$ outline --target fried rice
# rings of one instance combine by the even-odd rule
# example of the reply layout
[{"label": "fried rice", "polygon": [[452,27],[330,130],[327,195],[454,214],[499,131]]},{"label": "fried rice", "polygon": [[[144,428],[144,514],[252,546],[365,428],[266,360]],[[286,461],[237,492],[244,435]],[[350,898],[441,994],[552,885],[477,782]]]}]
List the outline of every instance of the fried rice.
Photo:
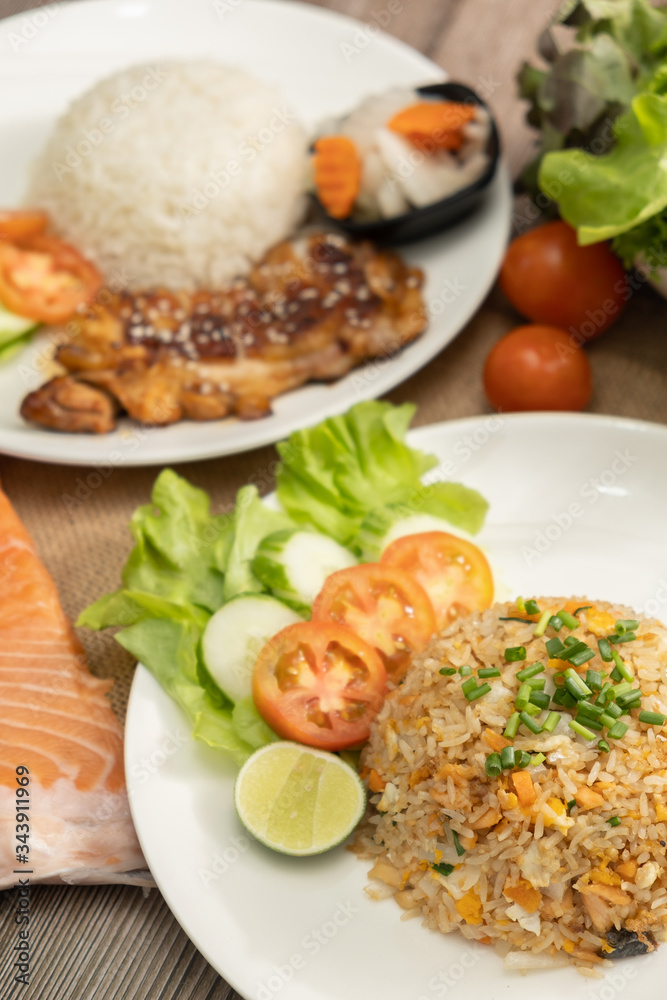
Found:
[{"label": "fried rice", "polygon": [[[545,692],[553,695],[569,664],[549,657],[544,642],[557,634],[550,626],[542,637],[534,637],[535,624],[513,604],[500,604],[460,620],[434,638],[412,665],[403,683],[389,693],[361,759],[372,803],[352,849],[374,861],[368,893],[376,899],[392,895],[403,911],[403,919],[420,916],[427,927],[446,933],[458,930],[466,937],[494,947],[509,969],[545,968],[574,962],[587,972],[614,958],[653,951],[667,936],[667,730],[640,722],[636,708],[620,719],[629,726],[622,739],[607,738],[608,752],[597,745],[604,732],[588,732],[589,740],[569,728],[576,709],[550,704],[562,713],[553,731],[534,734],[522,723],[513,741],[501,736],[514,712],[520,682],[515,675],[530,664],[544,663]],[[636,640],[614,647],[635,675],[643,693],[641,710],[667,714],[667,629],[656,620],[643,620],[636,630]],[[596,640],[614,632],[617,619],[637,619],[633,611],[597,601],[542,598],[537,600],[541,610],[578,610],[579,627],[559,633],[587,643],[596,655],[576,670],[583,680],[591,669],[607,676],[615,663],[602,661]],[[495,778],[486,773],[486,757],[508,744],[533,756],[529,766],[505,769]],[[498,668],[501,676],[478,679],[492,690],[471,701],[464,696],[459,668]],[[525,646],[525,660],[507,662],[506,649]]]}]

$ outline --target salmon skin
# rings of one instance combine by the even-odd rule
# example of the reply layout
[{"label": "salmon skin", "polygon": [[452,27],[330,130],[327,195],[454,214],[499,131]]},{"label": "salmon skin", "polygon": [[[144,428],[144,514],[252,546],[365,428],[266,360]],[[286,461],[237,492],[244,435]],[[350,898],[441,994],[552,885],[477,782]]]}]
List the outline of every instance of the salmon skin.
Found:
[{"label": "salmon skin", "polygon": [[[123,738],[121,726],[105,696],[113,683],[93,677],[88,670],[84,653],[62,608],[55,583],[38,557],[31,539],[5,494],[0,488],[0,890],[17,883],[16,869],[30,871],[30,881],[98,883],[116,881],[146,882],[150,879],[120,875],[146,867],[131,819],[123,766]],[[28,822],[17,825],[18,812]]]}]

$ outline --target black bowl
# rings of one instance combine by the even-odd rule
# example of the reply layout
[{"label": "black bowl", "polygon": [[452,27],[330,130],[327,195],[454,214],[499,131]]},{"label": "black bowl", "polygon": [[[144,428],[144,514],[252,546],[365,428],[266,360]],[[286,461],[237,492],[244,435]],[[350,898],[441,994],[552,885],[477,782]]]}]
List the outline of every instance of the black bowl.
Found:
[{"label": "black bowl", "polygon": [[461,103],[475,103],[490,112],[490,132],[486,151],[489,157],[489,162],[482,175],[472,183],[439,201],[394,217],[368,222],[356,222],[349,219],[335,219],[325,213],[327,220],[355,238],[372,240],[379,243],[406,243],[418,240],[448,227],[474,210],[483,197],[486,189],[494,177],[500,155],[500,141],[496,123],[485,102],[469,86],[454,82],[445,82],[415,88],[419,94],[434,96]]}]

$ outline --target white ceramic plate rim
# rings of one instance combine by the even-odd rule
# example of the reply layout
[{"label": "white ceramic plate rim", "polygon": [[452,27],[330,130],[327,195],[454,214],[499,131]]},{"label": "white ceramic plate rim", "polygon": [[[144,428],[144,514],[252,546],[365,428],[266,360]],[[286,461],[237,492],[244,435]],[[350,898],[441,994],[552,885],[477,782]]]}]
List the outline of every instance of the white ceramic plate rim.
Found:
[{"label": "white ceramic plate rim", "polygon": [[[294,429],[340,413],[356,402],[381,395],[420,369],[458,334],[482,302],[495,278],[509,234],[510,194],[507,170],[502,164],[480,211],[444,234],[405,248],[405,256],[412,262],[424,264],[427,276],[426,298],[433,316],[425,334],[394,357],[369,363],[330,385],[310,384],[276,399],[271,416],[255,422],[240,422],[234,418],[203,424],[185,422],[165,428],[146,428],[126,419],[115,433],[98,437],[47,432],[24,424],[17,415],[18,405],[27,388],[34,388],[44,381],[39,355],[41,340],[0,370],[0,452],[41,461],[78,465],[147,465],[199,460],[249,450],[288,436]],[[0,72],[0,89],[11,89],[13,100],[4,103],[8,109],[46,67],[59,68],[91,80],[103,73],[90,62],[99,38],[91,44],[91,24],[99,23],[99,34],[122,25],[126,31],[164,32],[160,37],[171,38],[167,15],[181,17],[183,32],[200,31],[201,39],[195,44],[208,52],[212,4],[206,0],[190,0],[186,13],[179,0],[84,0],[62,4],[35,41],[12,55],[9,37],[19,31],[26,15],[18,15],[0,23],[0,43],[6,52]],[[333,12],[283,0],[219,1],[232,12],[223,24],[228,35],[219,35],[220,59],[232,50],[234,31],[247,32],[251,26],[285,46],[296,32],[316,50],[326,48],[330,60],[329,36],[351,42],[365,28],[360,22]],[[360,94],[409,79],[414,83],[442,80],[447,75],[432,62],[393,37],[379,31],[345,71],[354,75],[353,88]],[[462,275],[464,289],[443,309],[438,297],[447,296],[446,279]],[[39,87],[32,98],[25,97],[24,117],[34,115]],[[305,105],[314,98],[303,94],[305,118],[313,111]],[[156,43],[145,42],[148,59]],[[5,122],[6,111],[0,114],[0,138]],[[125,63],[139,59],[133,48]],[[0,203],[4,199],[0,168]],[[281,41],[280,18],[285,18]],[[111,57],[104,51],[104,67]],[[258,75],[265,71],[259,60]]]},{"label": "white ceramic plate rim", "polygon": [[[188,875],[188,854],[179,838],[178,825],[188,823],[190,837],[199,824],[196,816],[191,823],[181,817],[193,804],[186,800],[180,815],[173,813],[173,851],[167,856],[161,843],[171,806],[180,793],[187,795],[185,781],[198,779],[193,771],[181,772],[168,760],[164,768],[157,767],[149,785],[137,780],[137,761],[150,745],[157,747],[173,729],[179,713],[145,668],[140,667],[134,679],[129,706],[126,733],[126,761],[132,810],[139,837],[159,887],[180,923],[208,960],[246,1000],[268,1000],[258,987],[268,982],[262,950],[269,950],[269,941],[249,917],[239,886],[225,883],[225,896],[209,904],[203,888],[188,895],[185,905],[179,882]],[[535,441],[551,449],[557,441],[568,443],[589,441],[610,448],[609,456],[646,447],[651,454],[667,452],[667,428],[644,422],[598,415],[553,414],[541,413],[467,419],[420,428],[410,433],[411,445],[438,453],[445,462],[461,442],[481,440],[480,453],[471,463],[465,481],[481,489],[484,481],[485,447],[492,461],[497,428],[510,437],[510,450],[531,431]],[[431,963],[431,970],[457,969],[456,956],[467,956],[466,977],[475,977],[481,950],[470,949],[458,934],[441,938],[421,928],[418,920],[399,924],[396,904],[388,902],[367,904],[360,921],[336,954],[338,965],[350,961],[349,987],[333,993],[326,984],[335,972],[328,964],[329,954],[321,954],[322,981],[294,982],[277,991],[286,1000],[356,1000],[365,994],[358,984],[362,961],[371,964],[375,976],[382,976],[381,939],[400,926],[406,963]],[[617,992],[639,974],[643,987],[656,983],[666,960],[659,955],[617,963],[604,984],[583,980],[571,968],[522,978],[502,972],[502,962],[488,951],[482,978],[466,983],[465,990],[474,990],[482,984],[490,1000],[510,993],[519,1000],[534,996],[536,988],[543,996],[560,996],[565,987],[574,1000],[584,1000],[605,995],[594,992],[602,985]],[[667,486],[667,473],[663,470],[645,467],[644,474],[622,493],[622,472],[615,493],[600,482],[600,499],[613,513],[612,529],[627,502],[629,515],[646,501],[653,503],[654,515],[618,524],[621,567],[627,573],[627,553],[643,539],[650,547],[643,555],[633,587],[654,558],[659,565],[667,554],[667,534],[658,513],[659,503],[650,498],[657,482]],[[325,860],[313,871],[312,879],[320,879],[330,906],[353,885],[355,905],[361,899],[367,866],[345,856],[333,865],[333,879]],[[214,921],[226,910],[226,925],[240,927],[237,940],[227,947],[223,938],[217,951],[197,917],[197,908],[206,907],[209,919]],[[271,881],[283,879],[283,860],[280,855],[262,856],[242,860],[256,885],[255,868],[260,870],[260,883],[269,889]],[[435,1000],[444,980],[431,981],[415,967],[414,1000]],[[220,795],[231,812],[234,770],[220,762]],[[507,484],[497,483],[496,497],[486,484],[487,496],[491,504],[489,524],[498,529],[496,536],[515,527],[501,520],[494,526],[494,507],[502,503],[500,492]],[[525,512],[532,533],[550,517],[548,503]],[[567,457],[558,460],[559,479],[565,488],[582,485],[575,473],[568,473]],[[609,594],[609,600],[622,600],[636,607],[646,598],[635,590]],[[183,763],[201,763],[203,779],[210,760],[186,748]],[[582,539],[565,537],[564,555],[566,563],[574,552],[581,551]],[[603,524],[605,515],[596,513],[583,538],[596,543],[595,524]],[[298,884],[295,891],[302,905],[318,892]],[[383,995],[389,1000],[402,999],[389,982],[383,982]],[[667,585],[664,581],[660,616],[667,621]],[[285,915],[274,913],[275,920],[295,919],[286,899]],[[590,568],[590,573],[603,573],[599,587],[610,591],[603,569]],[[489,545],[495,531],[484,529],[480,543]],[[522,593],[535,593],[528,578],[523,578]],[[599,473],[598,455],[592,455],[590,468]],[[608,525],[602,540],[606,549],[610,529]],[[196,805],[203,813],[207,807],[200,799]],[[402,941],[393,941],[387,948],[399,947]],[[360,955],[359,936],[366,950]],[[243,962],[255,964],[253,971]]]}]

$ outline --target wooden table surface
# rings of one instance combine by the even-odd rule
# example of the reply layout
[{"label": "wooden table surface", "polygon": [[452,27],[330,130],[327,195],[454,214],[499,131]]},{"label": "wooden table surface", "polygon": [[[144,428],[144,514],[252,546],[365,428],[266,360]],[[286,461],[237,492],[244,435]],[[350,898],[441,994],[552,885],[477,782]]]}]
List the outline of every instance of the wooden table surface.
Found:
[{"label": "wooden table surface", "polygon": [[[24,996],[48,1000],[222,1000],[238,996],[202,958],[175,920],[158,891],[116,886],[87,887],[34,887],[32,899],[33,950],[31,986],[13,987],[11,969],[15,931],[12,891],[0,893],[0,997]],[[399,14],[381,18],[387,31],[422,51],[451,74],[487,94],[501,126],[506,156],[514,173],[528,157],[533,138],[523,122],[524,109],[515,97],[514,75],[520,62],[534,53],[535,39],[557,4],[543,0],[401,0]],[[590,410],[667,422],[667,338],[664,333],[667,308],[653,291],[642,287],[634,297],[620,323],[589,349],[595,377],[595,391]],[[417,424],[485,412],[480,376],[483,360],[491,344],[520,320],[495,289],[479,312],[454,343],[388,397],[395,402],[411,399],[420,403]],[[49,525],[36,515],[33,495],[42,492],[56,504],[67,473],[54,467],[37,467],[15,460],[0,460],[2,479],[58,582],[68,614],[76,615],[82,605],[75,586],[83,577],[93,587],[96,568],[86,564],[82,552],[94,551],[93,544],[73,552],[74,536],[55,548],[49,537]],[[252,454],[189,467],[201,486],[221,477],[230,497],[260,462],[271,460],[271,448]],[[388,7],[384,0],[322,0],[321,4],[373,24]],[[154,473],[150,470],[120,470],[116,475],[117,488],[129,490],[124,525],[137,497],[142,502]],[[86,639],[89,655],[98,672],[112,672],[118,649]],[[33,8],[35,3],[0,0],[0,17]],[[126,542],[121,540],[116,557],[119,561]]]}]

